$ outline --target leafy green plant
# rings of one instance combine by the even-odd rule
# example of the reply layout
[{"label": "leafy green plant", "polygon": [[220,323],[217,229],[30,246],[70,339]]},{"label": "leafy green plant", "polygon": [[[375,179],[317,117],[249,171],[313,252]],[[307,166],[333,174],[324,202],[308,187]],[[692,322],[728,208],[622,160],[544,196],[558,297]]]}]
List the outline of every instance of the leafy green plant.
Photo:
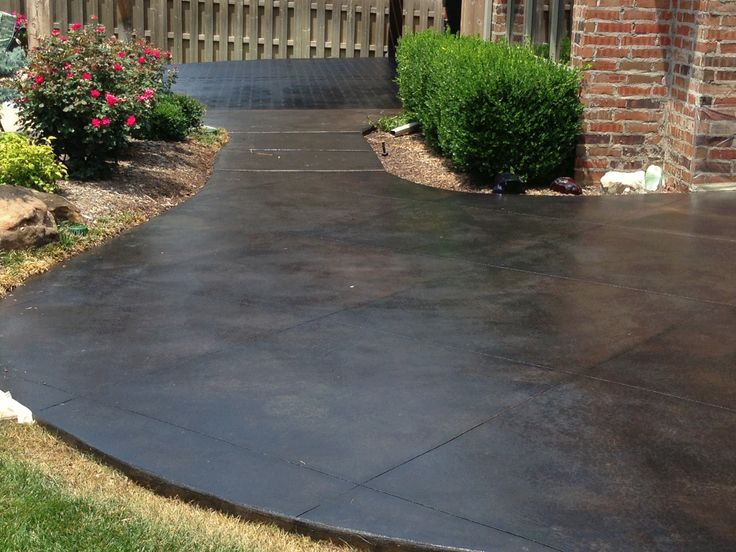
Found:
[{"label": "leafy green plant", "polygon": [[202,103],[195,99],[181,94],[166,94],[160,96],[154,106],[151,114],[140,134],[143,138],[154,140],[182,141],[193,131],[201,127],[205,109]]},{"label": "leafy green plant", "polygon": [[416,120],[415,116],[412,114],[407,112],[403,112],[393,116],[381,116],[376,123],[376,128],[382,131],[387,132],[395,128],[409,123]]},{"label": "leafy green plant", "polygon": [[578,96],[582,78],[578,70],[538,57],[531,48],[502,42],[487,42],[474,37],[457,36],[429,31],[402,37],[397,52],[399,92],[404,109],[413,113],[421,123],[427,142],[436,147],[460,169],[490,176],[503,172],[513,172],[532,185],[546,183],[573,152],[580,132],[582,106]]},{"label": "leafy green plant", "polygon": [[28,137],[20,134],[7,132],[0,134],[0,184],[8,184],[32,188],[46,192],[53,192],[57,190],[56,181],[67,177],[67,171],[63,164],[57,161],[49,139],[41,140],[35,145]]},{"label": "leafy green plant", "polygon": [[0,77],[9,77],[15,75],[16,72],[27,65],[27,60],[25,52],[21,49],[16,49],[11,51],[4,51],[0,52]]},{"label": "leafy green plant", "polygon": [[106,172],[108,161],[114,158],[126,144],[134,129],[149,115],[158,94],[167,90],[171,77],[165,64],[171,55],[148,46],[143,42],[123,42],[113,37],[106,37],[104,27],[97,25],[86,26],[76,23],[71,26],[67,35],[57,29],[29,54],[29,68],[14,81],[20,97],[17,101],[20,119],[25,128],[42,137],[55,137],[54,148],[58,154],[63,155],[72,174],[78,177],[97,176]]},{"label": "leafy green plant", "polygon": [[0,52],[0,102],[4,102],[17,97],[17,93],[12,89],[12,80],[8,77],[13,77],[18,71],[27,65],[27,59],[24,50],[19,47],[11,51],[4,51]]}]

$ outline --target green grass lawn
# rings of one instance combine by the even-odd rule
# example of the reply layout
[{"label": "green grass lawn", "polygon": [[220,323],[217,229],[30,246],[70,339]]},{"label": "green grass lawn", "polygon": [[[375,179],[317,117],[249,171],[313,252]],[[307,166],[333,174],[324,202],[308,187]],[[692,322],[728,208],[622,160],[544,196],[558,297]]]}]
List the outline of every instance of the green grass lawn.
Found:
[{"label": "green grass lawn", "polygon": [[270,525],[247,522],[174,499],[159,496],[137,485],[125,476],[68,446],[38,426],[22,426],[0,421],[0,552],[73,552],[234,551],[273,552],[278,551],[301,552],[348,552],[347,548],[328,543],[316,542],[305,537],[290,534]]},{"label": "green grass lawn", "polygon": [[124,551],[217,550],[237,550],[237,548],[204,542],[192,542],[188,536],[169,532],[163,527],[119,507],[114,507],[99,500],[71,496],[56,482],[46,477],[38,470],[23,462],[5,460],[0,462],[0,511],[4,512],[0,518],[0,549],[7,551],[58,551],[83,550],[94,551],[109,550]]}]

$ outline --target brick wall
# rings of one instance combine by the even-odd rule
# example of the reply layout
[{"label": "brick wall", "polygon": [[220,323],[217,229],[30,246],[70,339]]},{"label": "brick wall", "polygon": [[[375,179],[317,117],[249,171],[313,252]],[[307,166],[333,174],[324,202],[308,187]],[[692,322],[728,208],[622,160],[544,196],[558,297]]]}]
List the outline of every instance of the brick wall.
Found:
[{"label": "brick wall", "polygon": [[[507,20],[508,4],[507,0],[494,0],[492,11],[493,15],[491,33],[491,39],[495,41],[506,40],[507,34]],[[523,30],[524,26],[524,5],[523,0],[516,0],[513,5],[514,11],[514,20],[512,29],[511,42],[519,43],[523,42],[524,38]]]},{"label": "brick wall", "polygon": [[736,182],[736,1],[691,0],[679,2],[673,26],[671,101],[669,106],[667,135],[668,143],[665,158],[665,168],[672,181],[682,186]]},{"label": "brick wall", "polygon": [[735,181],[736,157],[733,146],[736,133],[736,0],[577,0],[574,10],[572,63],[586,68],[582,97],[585,107],[582,138],[579,146],[576,176],[582,184],[595,184],[606,171],[614,169],[630,170],[643,168],[652,163],[664,166],[667,181],[680,189],[695,184]]}]

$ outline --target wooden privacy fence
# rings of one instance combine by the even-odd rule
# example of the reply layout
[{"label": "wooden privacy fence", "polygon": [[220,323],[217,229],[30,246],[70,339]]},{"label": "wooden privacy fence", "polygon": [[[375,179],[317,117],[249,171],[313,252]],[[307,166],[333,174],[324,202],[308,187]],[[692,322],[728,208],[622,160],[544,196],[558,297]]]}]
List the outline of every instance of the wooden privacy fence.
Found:
[{"label": "wooden privacy fence", "polygon": [[[389,32],[389,0],[352,0],[332,2],[325,0],[132,0],[131,24],[136,36],[145,38],[158,47],[172,52],[175,63],[230,60],[284,58],[381,57],[387,55]],[[51,26],[65,30],[71,22],[89,22],[93,14],[111,32],[122,23],[114,0],[51,0]],[[429,28],[442,29],[442,0],[404,0],[403,19],[404,32],[416,32]],[[0,0],[0,9],[6,11],[15,10],[25,14],[30,0]]]}]

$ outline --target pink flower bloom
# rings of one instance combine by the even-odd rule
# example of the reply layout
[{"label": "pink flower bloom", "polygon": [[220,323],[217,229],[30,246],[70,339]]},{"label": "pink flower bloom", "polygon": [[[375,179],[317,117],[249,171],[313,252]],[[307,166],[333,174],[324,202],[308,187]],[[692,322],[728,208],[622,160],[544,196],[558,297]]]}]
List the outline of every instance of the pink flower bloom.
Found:
[{"label": "pink flower bloom", "polygon": [[142,56],[138,58],[139,63],[144,63],[146,62],[146,58],[143,56]]},{"label": "pink flower bloom", "polygon": [[170,51],[166,51],[164,54],[167,59],[171,59],[172,57],[172,55]]},{"label": "pink flower bloom", "polygon": [[90,95],[94,98],[96,99],[100,97],[101,93],[99,90],[94,89],[90,91]]},{"label": "pink flower bloom", "polygon": [[101,25],[96,27],[96,31],[99,33],[105,33],[105,27]]},{"label": "pink flower bloom", "polygon": [[118,103],[119,99],[117,97],[110,93],[105,93],[105,99],[108,105],[112,107],[113,106],[117,103]]},{"label": "pink flower bloom", "polygon": [[38,84],[42,84],[45,80],[45,78],[41,75],[37,75],[34,80]]},{"label": "pink flower bloom", "polygon": [[82,79],[85,80],[89,81],[92,80],[92,75],[89,73],[88,72],[84,72],[82,75]]},{"label": "pink flower bloom", "polygon": [[61,31],[60,30],[55,28],[51,32],[51,36],[53,37],[57,37],[59,36]]},{"label": "pink flower bloom", "polygon": [[126,57],[126,53],[123,51],[121,51],[117,53],[117,57],[122,58]]},{"label": "pink flower bloom", "polygon": [[72,79],[74,75],[72,74],[74,73],[69,72],[66,74],[66,78],[68,79]]},{"label": "pink flower bloom", "polygon": [[136,117],[133,115],[131,115],[127,117],[126,121],[126,125],[130,127],[133,127],[136,123]]},{"label": "pink flower bloom", "polygon": [[59,38],[61,42],[67,42],[68,39],[67,36],[63,35],[62,34]]},{"label": "pink flower bloom", "polygon": [[90,16],[90,19],[93,21],[97,20],[97,16],[93,14],[93,15]]},{"label": "pink flower bloom", "polygon": [[151,53],[152,57],[156,58],[154,59],[159,59],[161,54],[159,50],[153,50]]},{"label": "pink flower bloom", "polygon": [[153,99],[153,98],[155,94],[153,90],[149,88],[147,88],[142,95],[141,95],[137,97],[138,101],[143,102]]},{"label": "pink flower bloom", "polygon": [[109,126],[111,121],[110,120],[108,117],[103,117],[101,120],[101,124],[104,126]]},{"label": "pink flower bloom", "polygon": [[81,29],[82,28],[82,24],[80,23],[74,23],[70,25],[70,30],[72,31],[76,31]]},{"label": "pink flower bloom", "polygon": [[116,71],[121,71],[123,70],[123,66],[121,64],[117,63],[115,65],[114,63],[113,69]]},{"label": "pink flower bloom", "polygon": [[100,128],[101,124],[102,126],[102,121],[98,118],[93,118],[91,121],[91,125],[96,128]]},{"label": "pink flower bloom", "polygon": [[66,70],[67,69],[71,67],[71,63],[67,61],[63,62],[63,66]]}]

